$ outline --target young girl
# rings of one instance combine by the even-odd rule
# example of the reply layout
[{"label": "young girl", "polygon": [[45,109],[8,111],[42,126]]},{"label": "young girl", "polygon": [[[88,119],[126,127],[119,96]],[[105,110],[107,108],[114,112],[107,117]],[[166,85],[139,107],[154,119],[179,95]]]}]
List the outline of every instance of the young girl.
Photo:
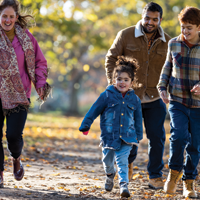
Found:
[{"label": "young girl", "polygon": [[[193,7],[186,7],[181,12],[178,17],[181,27],[181,34],[177,37],[169,41],[168,55],[164,66],[163,67],[158,87],[161,97],[164,103],[169,103],[169,110],[171,121],[170,153],[169,164],[170,169],[167,181],[165,182],[164,189],[165,193],[175,193],[178,180],[180,179],[183,171],[182,181],[183,179],[183,194],[186,198],[197,197],[197,194],[193,186],[195,178],[198,174],[197,170],[197,166],[199,162],[200,150],[200,83],[200,32],[200,9]],[[185,164],[183,164],[184,160],[184,150],[186,150],[186,157]],[[169,99],[166,92],[166,91],[169,85]]]},{"label": "young girl", "polygon": [[86,115],[79,129],[83,134],[87,135],[91,125],[96,118],[101,115],[100,121],[101,133],[100,139],[101,141],[103,157],[102,160],[104,168],[106,174],[105,189],[107,191],[111,191],[114,185],[114,179],[116,172],[114,165],[115,160],[117,165],[118,170],[120,189],[120,193],[121,197],[131,197],[128,188],[129,179],[128,178],[128,157],[132,148],[132,145],[138,145],[139,142],[143,137],[142,120],[141,103],[140,99],[135,95],[134,91],[131,87],[133,83],[135,73],[138,66],[136,59],[131,60],[124,57],[121,55],[116,63],[116,67],[113,72],[113,85],[108,86],[107,88],[100,96],[90,109]]}]

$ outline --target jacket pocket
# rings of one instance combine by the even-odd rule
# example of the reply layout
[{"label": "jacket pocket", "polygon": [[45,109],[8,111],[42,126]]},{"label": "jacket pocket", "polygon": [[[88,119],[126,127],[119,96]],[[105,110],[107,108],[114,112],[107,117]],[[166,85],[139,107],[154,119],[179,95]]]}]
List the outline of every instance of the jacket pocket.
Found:
[{"label": "jacket pocket", "polygon": [[128,108],[131,108],[129,109],[134,110],[135,109],[135,105],[131,104],[127,104]]},{"label": "jacket pocket", "polygon": [[167,53],[167,51],[166,50],[158,49],[157,50],[157,54],[161,55],[159,56],[164,56],[165,57]]},{"label": "jacket pocket", "polygon": [[138,47],[131,45],[127,45],[124,53],[125,56],[138,59],[138,62],[142,62],[142,58],[143,58],[141,54],[141,49]]},{"label": "jacket pocket", "polygon": [[108,103],[108,107],[113,107],[113,108],[120,103]]},{"label": "jacket pocket", "polygon": [[140,51],[140,48],[129,45],[127,45],[126,49],[130,50],[131,51]]}]

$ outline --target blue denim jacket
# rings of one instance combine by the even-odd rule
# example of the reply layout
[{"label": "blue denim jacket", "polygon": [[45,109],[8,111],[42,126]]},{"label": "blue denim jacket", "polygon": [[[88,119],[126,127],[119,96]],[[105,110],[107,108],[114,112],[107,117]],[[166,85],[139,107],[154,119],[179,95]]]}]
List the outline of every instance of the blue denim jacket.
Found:
[{"label": "blue denim jacket", "polygon": [[100,135],[101,143],[104,148],[109,148],[117,150],[120,149],[122,140],[128,144],[136,144],[137,146],[139,140],[143,138],[142,113],[141,108],[141,102],[139,98],[135,93],[133,89],[127,92],[124,98],[120,92],[111,84],[99,97],[96,101],[92,106],[84,118],[80,127],[79,130],[83,132],[89,130],[91,125],[96,118],[101,115],[100,119],[101,137]]}]

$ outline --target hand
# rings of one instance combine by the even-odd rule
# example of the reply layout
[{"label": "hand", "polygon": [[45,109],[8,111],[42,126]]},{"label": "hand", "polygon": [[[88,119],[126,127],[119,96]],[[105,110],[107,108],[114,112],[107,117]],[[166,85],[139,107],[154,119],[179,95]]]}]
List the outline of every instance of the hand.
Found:
[{"label": "hand", "polygon": [[88,135],[89,131],[90,130],[82,132],[84,135]]},{"label": "hand", "polygon": [[43,87],[39,88],[38,87],[37,92],[38,94],[43,101],[44,97],[44,91]]},{"label": "hand", "polygon": [[190,92],[194,92],[195,95],[200,95],[200,84],[199,83],[195,85],[194,86],[190,91]]},{"label": "hand", "polygon": [[167,92],[164,90],[160,92],[160,96],[164,103],[167,104],[169,103],[169,98],[168,100]]}]

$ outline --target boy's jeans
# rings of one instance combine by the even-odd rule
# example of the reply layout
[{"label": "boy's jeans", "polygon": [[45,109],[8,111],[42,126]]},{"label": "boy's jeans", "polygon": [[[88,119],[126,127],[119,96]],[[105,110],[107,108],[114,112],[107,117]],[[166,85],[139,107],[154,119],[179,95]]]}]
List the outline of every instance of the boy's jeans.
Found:
[{"label": "boy's jeans", "polygon": [[126,143],[122,141],[121,147],[119,150],[115,150],[106,148],[102,148],[103,157],[102,160],[104,168],[106,174],[115,173],[116,170],[114,166],[114,162],[115,160],[118,168],[119,183],[124,182],[128,183],[129,182],[128,175],[128,157],[132,148],[132,145],[126,144]]},{"label": "boy's jeans", "polygon": [[[183,180],[188,179],[195,179],[197,174],[197,170],[196,168],[198,164],[199,160],[200,152],[200,108],[191,108],[187,107],[180,103],[173,101],[171,101],[169,105],[169,110],[171,121],[170,125],[171,125],[170,149],[169,168],[174,170],[181,171],[183,168]],[[183,166],[184,156],[184,149],[186,149],[186,158],[185,163]]]}]

